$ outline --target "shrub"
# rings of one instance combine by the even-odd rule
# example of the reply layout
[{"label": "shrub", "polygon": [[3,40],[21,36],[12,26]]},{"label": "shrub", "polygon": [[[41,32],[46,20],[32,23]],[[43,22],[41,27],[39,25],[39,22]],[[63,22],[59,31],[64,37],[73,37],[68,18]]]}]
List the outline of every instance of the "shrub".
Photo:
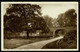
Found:
[{"label": "shrub", "polygon": [[66,39],[72,40],[76,40],[77,36],[77,31],[75,30],[73,30],[65,34],[64,39],[63,37],[64,41]]},{"label": "shrub", "polygon": [[77,31],[75,30],[73,30],[65,34],[64,38],[62,39],[58,42],[56,43],[59,44],[58,46],[63,49],[72,49],[77,48]]},{"label": "shrub", "polygon": [[77,31],[76,30],[72,30],[67,33],[65,35],[63,39],[52,42],[44,46],[42,49],[76,49],[77,47]]}]

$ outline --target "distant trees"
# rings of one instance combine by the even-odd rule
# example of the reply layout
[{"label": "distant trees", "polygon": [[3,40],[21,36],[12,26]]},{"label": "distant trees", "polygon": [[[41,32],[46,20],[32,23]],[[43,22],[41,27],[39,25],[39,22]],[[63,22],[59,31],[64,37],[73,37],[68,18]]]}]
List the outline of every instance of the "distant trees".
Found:
[{"label": "distant trees", "polygon": [[59,14],[58,17],[53,19],[48,16],[49,15],[45,16],[44,17],[44,18],[49,28],[50,27],[58,27],[71,26],[77,26],[77,14],[75,10],[74,9],[70,9],[68,10],[64,13]]},{"label": "distant trees", "polygon": [[60,26],[56,18],[54,18],[52,23],[53,25],[53,27],[59,27]]},{"label": "distant trees", "polygon": [[57,23],[58,22],[60,26],[76,26],[77,24],[76,25],[77,21],[77,14],[74,9],[70,9],[64,13],[60,14],[57,19]]},{"label": "distant trees", "polygon": [[53,18],[48,16],[49,15],[47,15],[43,16],[43,17],[47,25],[47,27],[52,28],[53,26],[52,21],[53,23]]},{"label": "distant trees", "polygon": [[32,30],[32,32],[37,30],[37,29],[41,30],[45,32],[48,32],[49,29],[48,28],[46,25],[46,23],[42,17],[41,14],[41,7],[38,5],[33,4],[35,5],[32,4],[11,4],[10,4],[8,9],[7,7],[6,14],[4,16],[4,30],[8,30],[14,32],[16,32],[26,30],[27,32],[27,39],[29,36],[29,34]]}]

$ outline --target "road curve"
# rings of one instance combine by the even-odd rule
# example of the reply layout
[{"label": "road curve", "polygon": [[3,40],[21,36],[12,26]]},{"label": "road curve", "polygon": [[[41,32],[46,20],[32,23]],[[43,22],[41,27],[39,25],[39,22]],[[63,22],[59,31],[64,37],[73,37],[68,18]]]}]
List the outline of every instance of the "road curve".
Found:
[{"label": "road curve", "polygon": [[63,38],[63,36],[59,36],[61,37],[57,37],[53,39],[41,41],[29,44],[25,45],[15,48],[16,49],[40,49],[45,45],[49,43]]}]

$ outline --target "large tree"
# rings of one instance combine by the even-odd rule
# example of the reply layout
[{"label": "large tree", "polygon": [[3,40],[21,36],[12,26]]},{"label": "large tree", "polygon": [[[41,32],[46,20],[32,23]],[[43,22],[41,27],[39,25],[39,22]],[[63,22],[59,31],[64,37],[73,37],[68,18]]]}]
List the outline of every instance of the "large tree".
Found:
[{"label": "large tree", "polygon": [[70,10],[66,11],[64,15],[65,15],[65,20],[66,24],[64,25],[69,26],[76,26],[77,24],[77,14],[75,10],[76,9],[68,9]]},{"label": "large tree", "polygon": [[74,9],[70,9],[64,13],[60,14],[57,19],[58,22],[60,26],[76,26],[77,24],[77,14],[75,10]]},{"label": "large tree", "polygon": [[[15,32],[20,31],[26,30],[27,32],[27,39],[29,37],[29,33],[32,31],[36,31],[37,29],[40,30],[47,32],[46,31],[49,30],[47,27],[45,22],[41,15],[41,7],[39,5],[33,4],[11,4],[10,4],[8,9],[7,7],[6,14],[4,16],[4,29],[7,30],[14,32],[17,31]],[[46,30],[46,29],[47,29],[48,30]]]}]

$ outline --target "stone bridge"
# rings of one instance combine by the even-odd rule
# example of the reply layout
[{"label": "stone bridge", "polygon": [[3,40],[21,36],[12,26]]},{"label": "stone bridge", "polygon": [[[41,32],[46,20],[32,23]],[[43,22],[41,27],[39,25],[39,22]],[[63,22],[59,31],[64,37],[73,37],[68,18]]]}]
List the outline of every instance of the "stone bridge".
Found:
[{"label": "stone bridge", "polygon": [[77,30],[77,27],[56,27],[54,28],[50,28],[51,32],[53,32],[53,37],[64,35],[66,34],[64,33],[68,33],[66,32],[73,30]]}]

